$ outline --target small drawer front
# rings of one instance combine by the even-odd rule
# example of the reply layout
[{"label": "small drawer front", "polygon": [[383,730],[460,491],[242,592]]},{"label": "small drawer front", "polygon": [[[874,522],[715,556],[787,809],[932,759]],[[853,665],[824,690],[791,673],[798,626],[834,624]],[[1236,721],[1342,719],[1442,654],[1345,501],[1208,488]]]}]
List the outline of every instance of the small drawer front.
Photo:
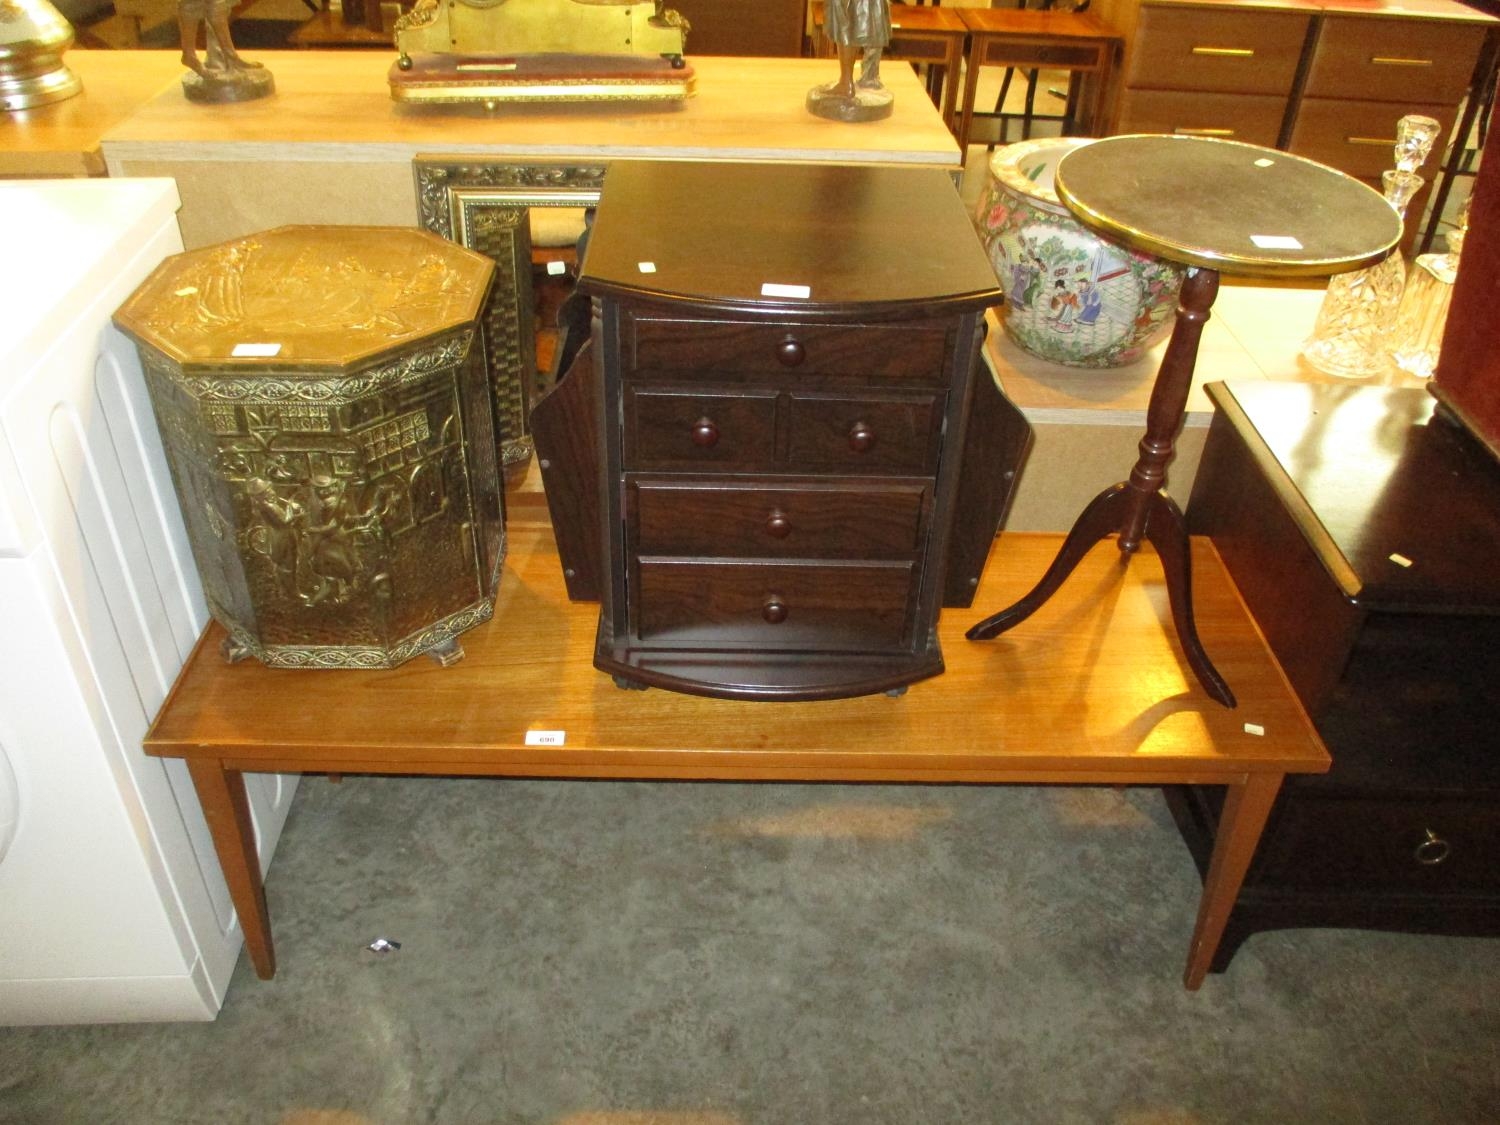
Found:
[{"label": "small drawer front", "polygon": [[1248,95],[1147,90],[1128,90],[1122,100],[1120,131],[1130,133],[1162,133],[1220,138],[1272,147],[1277,143],[1287,104],[1286,96]]},{"label": "small drawer front", "polygon": [[947,343],[947,324],[925,322],[891,325],[793,324],[646,317],[631,315],[624,331],[627,375],[632,371],[663,378],[678,374],[724,374],[820,376],[896,377],[939,384],[945,380],[944,362]]},{"label": "small drawer front", "polygon": [[852,397],[792,395],[788,465],[797,471],[822,469],[841,472],[930,473],[935,467],[938,439],[937,427],[941,416],[936,396],[910,396],[899,399],[879,399],[868,396]]},{"label": "small drawer front", "polygon": [[717,557],[913,560],[919,549],[926,487],[918,485],[835,486],[809,482],[793,486],[688,484],[648,480],[635,482],[632,490],[639,554]]},{"label": "small drawer front", "polygon": [[1351,17],[1331,17],[1325,20],[1315,47],[1304,92],[1307,97],[1390,101],[1412,106],[1428,103],[1456,104],[1466,92],[1485,33],[1483,27],[1441,21],[1368,19]]},{"label": "small drawer front", "polygon": [[1174,10],[1147,5],[1141,8],[1135,49],[1126,82],[1128,87],[1205,91],[1250,94],[1285,95],[1291,89],[1311,17],[1303,14],[1256,11]]},{"label": "small drawer front", "polygon": [[1398,119],[1407,114],[1420,114],[1436,118],[1441,124],[1440,138],[1433,148],[1439,154],[1453,125],[1454,107],[1450,105],[1428,105],[1371,101],[1333,101],[1309,98],[1302,102],[1290,137],[1289,151],[1326,164],[1359,178],[1371,178],[1378,183],[1381,173],[1393,165],[1392,153]]},{"label": "small drawer front", "polygon": [[1384,890],[1437,893],[1484,888],[1500,891],[1500,807],[1473,801],[1342,799],[1297,796],[1288,799],[1282,814],[1267,835],[1267,846],[1255,876],[1295,887],[1377,891]]},{"label": "small drawer front", "polygon": [[1079,70],[1097,70],[1103,66],[1112,47],[1108,39],[1101,39],[1090,42],[1068,42],[1043,37],[1031,42],[1018,37],[988,42],[984,49],[984,64]]},{"label": "small drawer front", "polygon": [[909,563],[838,564],[695,562],[641,558],[638,569],[637,627],[641,641],[663,646],[776,649],[857,650],[898,650],[904,648],[908,631],[908,603],[914,567]]},{"label": "small drawer front", "polygon": [[624,457],[626,469],[661,467],[715,466],[727,469],[769,465],[775,456],[776,392],[745,391],[698,393],[688,390],[626,387]]},{"label": "small drawer front", "polygon": [[889,43],[883,53],[885,57],[895,60],[944,62],[948,56],[948,45],[946,40],[934,38],[921,38],[915,32],[901,30],[897,25],[893,24]]}]

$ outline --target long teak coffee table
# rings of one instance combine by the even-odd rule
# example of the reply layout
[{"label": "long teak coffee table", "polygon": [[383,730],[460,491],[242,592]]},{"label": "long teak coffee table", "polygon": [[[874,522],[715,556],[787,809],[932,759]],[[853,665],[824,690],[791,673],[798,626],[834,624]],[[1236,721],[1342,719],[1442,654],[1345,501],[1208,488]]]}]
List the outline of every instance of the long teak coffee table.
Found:
[{"label": "long teak coffee table", "polygon": [[[1207,969],[1284,775],[1323,772],[1330,761],[1206,541],[1194,540],[1199,630],[1239,689],[1240,708],[1230,713],[1196,690],[1173,631],[1161,571],[1149,553],[1128,569],[1102,554],[1084,560],[1069,587],[995,645],[965,644],[963,614],[947,612],[939,624],[948,670],[896,699],[882,695],[822,702],[780,703],[711,699],[664,691],[622,692],[591,664],[597,608],[568,601],[549,527],[513,518],[508,557],[493,621],[463,635],[466,658],[448,669],[420,659],[387,671],[294,671],[222,662],[217,624],[206,631],[144,741],[149,754],[187,759],[258,975],[270,979],[275,969],[270,923],[242,778],[245,771],[530,777],[937,783],[1224,784],[1229,789],[1191,943],[1184,983],[1195,990]],[[1044,570],[1060,543],[1056,536],[1006,535],[996,544],[980,594],[995,602],[1011,602]]]}]

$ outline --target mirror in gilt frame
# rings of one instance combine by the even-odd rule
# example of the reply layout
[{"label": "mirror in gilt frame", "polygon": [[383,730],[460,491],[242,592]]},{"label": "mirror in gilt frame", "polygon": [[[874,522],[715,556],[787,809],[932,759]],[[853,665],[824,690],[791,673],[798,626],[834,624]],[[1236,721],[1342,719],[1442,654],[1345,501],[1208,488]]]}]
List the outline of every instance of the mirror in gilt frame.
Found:
[{"label": "mirror in gilt frame", "polygon": [[501,465],[508,478],[523,473],[534,448],[528,426],[531,404],[545,391],[537,357],[532,246],[571,245],[584,230],[584,212],[597,204],[606,166],[521,162],[499,158],[419,155],[413,159],[420,226],[493,258],[497,265],[495,282],[481,320],[496,418]]}]

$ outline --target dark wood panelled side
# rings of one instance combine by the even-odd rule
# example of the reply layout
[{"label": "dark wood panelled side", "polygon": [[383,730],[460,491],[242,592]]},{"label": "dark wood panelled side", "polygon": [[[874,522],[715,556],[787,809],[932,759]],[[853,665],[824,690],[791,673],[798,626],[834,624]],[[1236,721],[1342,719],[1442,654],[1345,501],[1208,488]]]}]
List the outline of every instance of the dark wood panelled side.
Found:
[{"label": "dark wood panelled side", "polygon": [[1464,243],[1462,267],[1457,277],[1438,365],[1432,383],[1432,392],[1496,458],[1500,458],[1500,348],[1496,348],[1495,296],[1500,290],[1500,130],[1491,130],[1486,142],[1482,165],[1471,195],[1470,228]]},{"label": "dark wood panelled side", "polygon": [[[1500,934],[1500,634],[1500,469],[1477,442],[1437,414],[1426,391],[1337,385],[1215,385],[1208,388],[1217,408],[1189,509],[1190,526],[1212,541],[1335,760],[1325,777],[1289,781],[1278,800],[1214,965],[1221,970],[1245,936],[1261,930],[1294,926],[1354,926],[1436,933]],[[1201,867],[1222,806],[1217,792],[1200,787],[1170,791],[1169,803]]]},{"label": "dark wood panelled side", "polygon": [[1021,467],[1032,445],[1033,431],[1021,411],[1002,394],[992,372],[986,367],[976,375],[954,509],[954,525],[946,565],[942,603],[945,608],[966,608],[972,605],[987,560],[1009,508]]},{"label": "dark wood panelled side", "polygon": [[599,459],[596,436],[598,423],[593,353],[586,340],[583,347],[575,351],[572,363],[531,412],[531,430],[569,599],[591,601],[600,599],[604,572],[603,550],[599,534]]},{"label": "dark wood panelled side", "polygon": [[1228,417],[1237,408],[1229,402],[1214,417],[1188,507],[1189,533],[1210,537],[1235,578],[1244,599],[1283,666],[1295,691],[1311,714],[1318,713],[1334,689],[1347,658],[1361,613],[1328,577],[1321,561],[1294,519],[1288,517],[1282,501]]}]

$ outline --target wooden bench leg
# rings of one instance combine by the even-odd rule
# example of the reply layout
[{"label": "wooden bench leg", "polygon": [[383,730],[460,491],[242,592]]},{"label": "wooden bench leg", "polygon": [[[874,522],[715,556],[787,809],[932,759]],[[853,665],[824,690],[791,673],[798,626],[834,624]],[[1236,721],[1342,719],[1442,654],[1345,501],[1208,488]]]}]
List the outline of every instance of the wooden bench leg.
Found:
[{"label": "wooden bench leg", "polygon": [[1284,777],[1281,773],[1249,774],[1244,782],[1228,787],[1201,899],[1184,978],[1186,989],[1196,990],[1201,984],[1210,966]]},{"label": "wooden bench leg", "polygon": [[250,811],[241,771],[225,769],[220,761],[211,759],[188,759],[187,764],[210,830],[218,858],[243,930],[247,950],[258,977],[267,981],[275,975],[275,961],[268,911]]}]

